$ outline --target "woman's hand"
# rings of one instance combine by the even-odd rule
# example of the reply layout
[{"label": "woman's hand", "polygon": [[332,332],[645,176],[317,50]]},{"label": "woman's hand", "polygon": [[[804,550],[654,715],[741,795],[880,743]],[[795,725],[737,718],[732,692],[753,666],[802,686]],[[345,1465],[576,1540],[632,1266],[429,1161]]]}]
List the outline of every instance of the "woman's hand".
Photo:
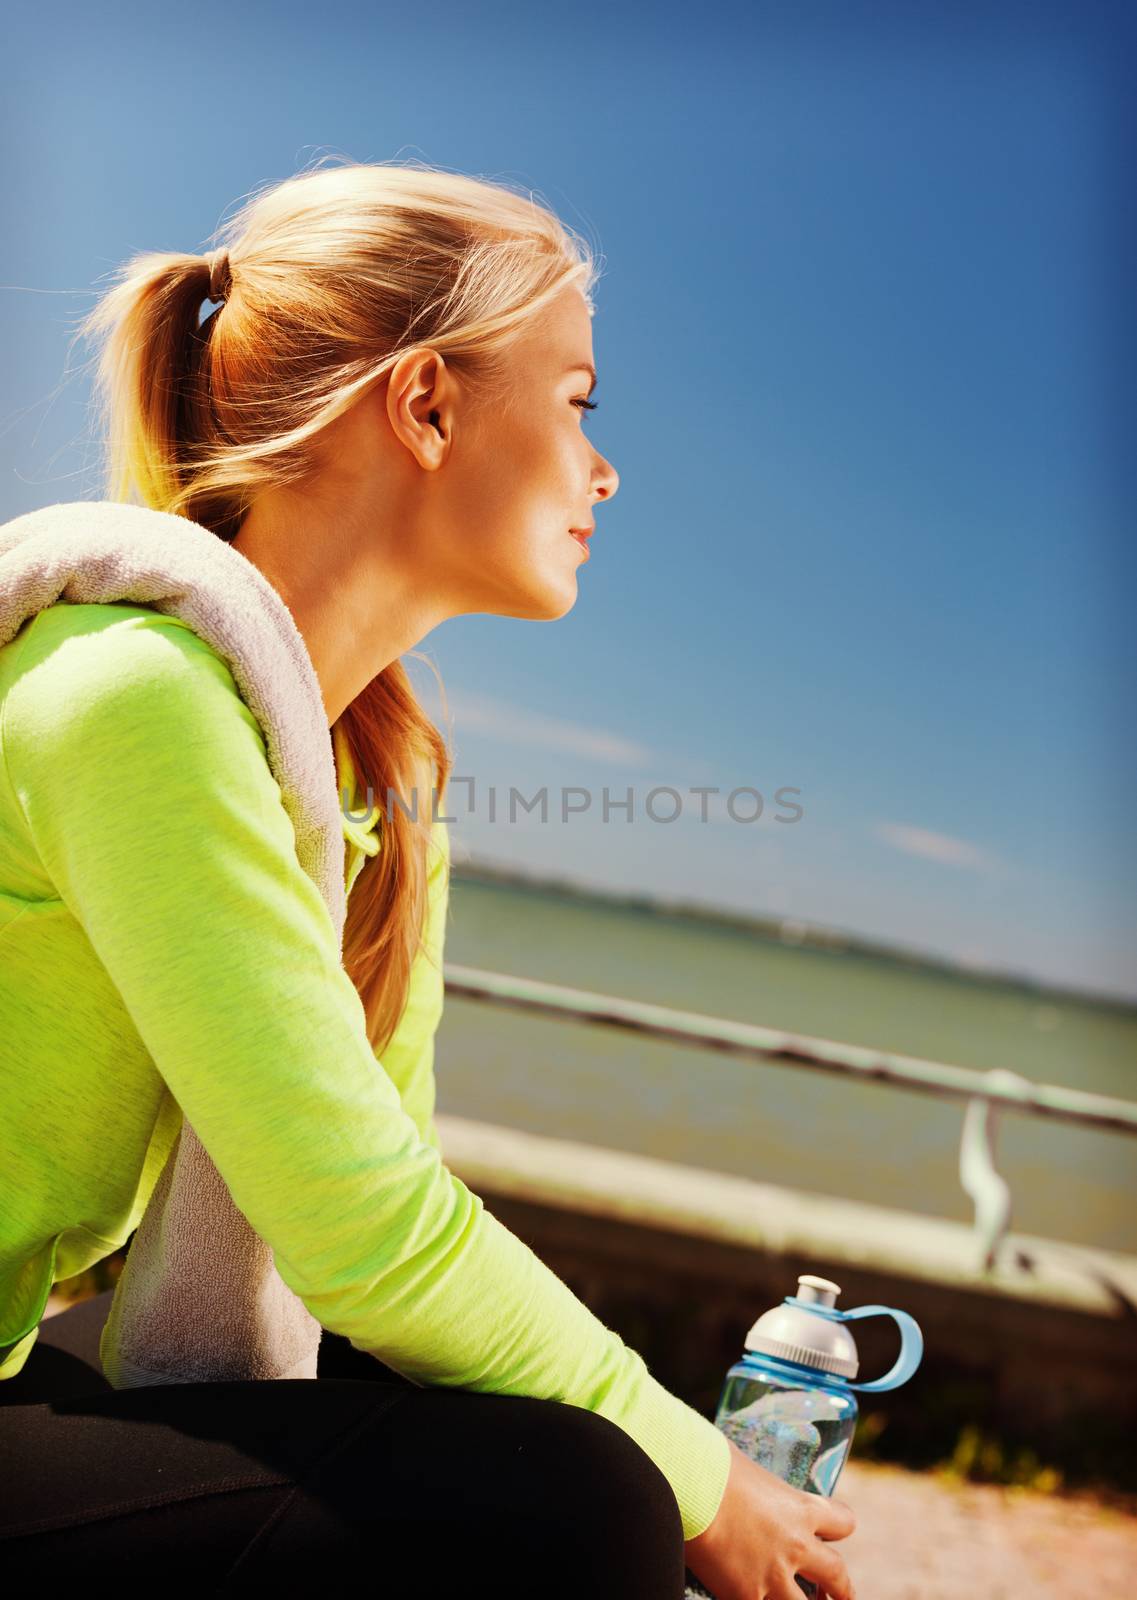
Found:
[{"label": "woman's hand", "polygon": [[845,1502],[795,1489],[747,1456],[730,1439],[731,1464],[725,1493],[715,1518],[704,1532],[685,1544],[687,1567],[718,1600],[804,1600],[802,1589],[794,1582],[797,1573],[819,1585],[818,1600],[856,1600],[853,1586],[842,1557],[823,1542],[845,1538],[856,1529],[855,1513]]}]

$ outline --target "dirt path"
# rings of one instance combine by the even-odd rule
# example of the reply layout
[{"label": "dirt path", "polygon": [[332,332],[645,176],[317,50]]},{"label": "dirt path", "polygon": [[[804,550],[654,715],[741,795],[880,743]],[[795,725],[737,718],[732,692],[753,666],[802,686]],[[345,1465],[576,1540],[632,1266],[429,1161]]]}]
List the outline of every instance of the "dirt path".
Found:
[{"label": "dirt path", "polygon": [[857,1588],[858,1600],[1062,1600],[1090,1600],[1137,1595],[1137,1517],[1087,1501],[1069,1500],[1022,1489],[976,1484],[958,1484],[935,1475],[914,1473],[880,1465],[851,1462],[841,1475],[835,1495],[851,1504],[859,1517],[856,1531],[839,1545]]}]

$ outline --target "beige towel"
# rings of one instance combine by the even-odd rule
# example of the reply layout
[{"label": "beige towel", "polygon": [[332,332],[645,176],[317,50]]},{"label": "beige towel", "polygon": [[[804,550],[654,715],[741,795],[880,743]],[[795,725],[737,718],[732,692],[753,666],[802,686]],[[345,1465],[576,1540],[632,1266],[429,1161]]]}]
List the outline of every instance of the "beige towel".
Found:
[{"label": "beige towel", "polygon": [[[323,894],[342,949],[346,907],[343,831],[332,740],[319,682],[304,640],[279,592],[247,558],[204,526],[182,517],[115,501],[58,503],[0,525],[0,645],[6,644],[29,618],[57,602],[98,603],[132,601],[182,619],[220,653],[265,736],[269,762],[294,828],[299,862]],[[322,1327],[278,1275],[271,1251],[237,1209],[220,1173],[186,1121],[142,1217],[118,1283],[99,1349],[103,1370],[114,1389],[183,1382],[315,1377]]]}]

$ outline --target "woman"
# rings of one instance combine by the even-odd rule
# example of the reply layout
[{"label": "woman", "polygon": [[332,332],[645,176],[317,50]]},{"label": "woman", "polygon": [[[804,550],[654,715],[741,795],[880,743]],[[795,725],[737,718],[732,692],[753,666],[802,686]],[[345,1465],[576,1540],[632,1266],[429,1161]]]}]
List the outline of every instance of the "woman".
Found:
[{"label": "woman", "polygon": [[[799,1572],[842,1600],[853,1590],[832,1542],[854,1529],[849,1507],[786,1487],[680,1400],[443,1166],[431,1115],[448,863],[444,825],[408,791],[444,793],[450,754],[414,696],[400,658],[443,619],[471,612],[554,620],[572,608],[597,504],[614,495],[619,477],[582,429],[595,377],[590,318],[596,269],[583,243],[544,207],[501,186],[427,168],[361,164],[310,170],[251,199],[210,256],[147,255],[130,262],[84,325],[105,343],[99,370],[111,445],[109,500],[89,509],[125,526],[119,553],[134,553],[137,527],[214,534],[268,581],[261,602],[300,630],[344,792],[401,798],[349,827],[342,957],[272,765],[293,730],[259,723],[216,641],[156,604],[43,602],[0,650],[0,937],[4,942],[5,1203],[0,1209],[0,1454],[5,1464],[0,1559],[6,1572],[89,1576],[99,1556],[142,1573],[170,1555],[183,1582],[230,1592],[260,1579],[328,1577],[372,1556],[376,1577],[429,1596],[489,1578],[499,1595],[681,1600],[688,1568],[722,1600],[797,1600]],[[51,1283],[126,1242],[185,1124],[192,1128],[285,1282],[327,1333],[316,1381],[167,1383],[54,1393],[37,1327]]]}]

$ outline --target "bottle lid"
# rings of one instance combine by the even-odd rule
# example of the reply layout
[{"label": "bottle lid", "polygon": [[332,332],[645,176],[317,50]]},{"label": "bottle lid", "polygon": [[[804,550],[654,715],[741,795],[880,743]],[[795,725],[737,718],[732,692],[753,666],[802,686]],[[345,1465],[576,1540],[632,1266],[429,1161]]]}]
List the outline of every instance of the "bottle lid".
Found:
[{"label": "bottle lid", "polygon": [[798,1276],[798,1292],[795,1296],[761,1315],[750,1329],[745,1340],[746,1350],[767,1354],[846,1378],[854,1378],[859,1370],[859,1359],[855,1343],[845,1324],[809,1310],[810,1305],[833,1309],[840,1286],[811,1273]]}]

